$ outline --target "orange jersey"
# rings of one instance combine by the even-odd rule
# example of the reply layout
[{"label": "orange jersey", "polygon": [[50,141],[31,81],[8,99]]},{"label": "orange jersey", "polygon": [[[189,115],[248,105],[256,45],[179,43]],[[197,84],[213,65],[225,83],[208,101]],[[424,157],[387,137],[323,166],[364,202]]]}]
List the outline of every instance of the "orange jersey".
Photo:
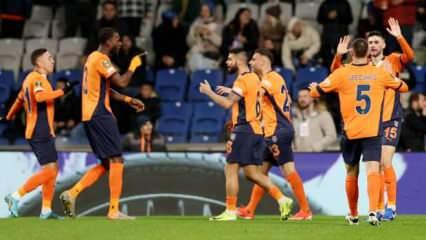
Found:
[{"label": "orange jersey", "polygon": [[88,57],[84,67],[84,70],[82,86],[82,121],[90,121],[94,116],[112,113],[110,106],[110,81],[109,79],[116,71],[111,62],[108,56],[98,51],[93,51]]},{"label": "orange jersey", "polygon": [[273,135],[278,127],[284,127],[289,126],[291,119],[290,115],[291,99],[288,92],[286,84],[284,80],[281,75],[274,71],[271,71],[262,78],[261,85],[265,92],[262,103],[262,113],[263,121],[264,125],[265,137],[269,137]]},{"label": "orange jersey", "polygon": [[234,132],[251,132],[255,134],[263,134],[263,131],[261,125],[260,81],[257,75],[253,73],[248,72],[240,75],[234,83],[232,90],[234,94],[236,94],[242,98],[239,101],[234,103],[232,107],[232,120],[234,128]]},{"label": "orange jersey", "polygon": [[394,77],[382,69],[371,65],[349,65],[345,67],[337,69],[315,88],[311,90],[311,96],[318,97],[323,91],[325,93],[334,91],[338,93],[340,104],[340,110],[344,124],[344,130],[348,139],[356,139],[374,137],[380,135],[384,95],[386,89],[391,88],[397,91],[404,92],[408,91],[408,86],[402,81]]},{"label": "orange jersey", "polygon": [[[413,60],[414,58],[414,52],[404,38],[401,37],[397,39],[400,45],[403,52],[402,54],[398,53],[393,53],[387,56],[382,60],[375,64],[378,68],[379,66],[394,76],[398,77],[400,73],[403,69],[405,64]],[[402,117],[402,109],[401,109],[399,93],[394,91],[393,89],[387,89],[385,95],[383,116],[382,121],[388,121],[393,119],[397,119]],[[336,55],[334,58],[330,69],[332,72],[343,65],[342,60],[340,55]]]},{"label": "orange jersey", "polygon": [[61,90],[53,90],[50,83],[46,77],[46,76],[34,71],[29,73],[23,82],[22,87],[17,98],[8,113],[7,118],[9,120],[13,119],[16,113],[24,106],[26,114],[26,125],[25,138],[27,139],[55,137],[54,128],[54,99],[60,97],[65,93]]}]

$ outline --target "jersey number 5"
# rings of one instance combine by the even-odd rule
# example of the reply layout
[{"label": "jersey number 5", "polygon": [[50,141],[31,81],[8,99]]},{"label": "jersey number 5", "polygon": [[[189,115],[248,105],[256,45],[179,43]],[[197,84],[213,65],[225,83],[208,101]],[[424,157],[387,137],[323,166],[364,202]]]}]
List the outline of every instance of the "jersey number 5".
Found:
[{"label": "jersey number 5", "polygon": [[[360,105],[356,106],[356,110],[360,115],[368,114],[369,110],[370,112],[371,104],[371,100],[369,95],[368,94],[368,93],[370,89],[370,85],[358,85],[357,88],[357,97],[356,97],[358,102],[364,102],[358,104]],[[364,107],[361,106],[363,105]]]}]

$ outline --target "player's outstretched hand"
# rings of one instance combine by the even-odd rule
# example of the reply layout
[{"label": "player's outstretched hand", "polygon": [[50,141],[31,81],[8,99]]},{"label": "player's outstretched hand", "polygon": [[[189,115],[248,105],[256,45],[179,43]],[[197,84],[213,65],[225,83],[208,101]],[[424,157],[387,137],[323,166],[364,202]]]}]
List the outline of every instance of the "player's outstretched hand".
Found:
[{"label": "player's outstretched hand", "polygon": [[386,28],[387,32],[396,38],[402,36],[401,29],[398,20],[397,20],[394,18],[389,18],[388,22],[389,28]]},{"label": "player's outstretched hand", "polygon": [[223,86],[218,86],[216,89],[216,93],[220,95],[230,94],[232,90],[233,89]]},{"label": "player's outstretched hand", "polygon": [[318,83],[316,82],[312,82],[311,84],[310,82],[309,89],[311,90],[317,87],[318,85]]},{"label": "player's outstretched hand", "polygon": [[207,94],[210,90],[211,92],[211,87],[207,80],[204,80],[204,82],[201,82],[200,85],[199,89],[200,93]]},{"label": "player's outstretched hand", "polygon": [[342,55],[346,54],[349,50],[349,44],[351,40],[351,36],[349,35],[345,35],[344,37],[339,39],[339,42],[337,48],[337,54]]},{"label": "player's outstretched hand", "polygon": [[140,112],[144,110],[144,104],[141,100],[134,98],[132,98],[129,102],[128,104],[133,108],[137,111],[135,112]]},{"label": "player's outstretched hand", "polygon": [[141,56],[145,55],[146,54],[145,52],[140,54],[139,54],[135,56],[131,59],[130,66],[129,64],[128,70],[132,72],[135,72],[136,69],[142,65],[142,61]]},{"label": "player's outstretched hand", "polygon": [[65,83],[65,87],[62,90],[64,91],[64,95],[65,95],[73,90],[73,87],[77,85],[78,84],[80,83],[76,82],[72,82],[68,81]]}]

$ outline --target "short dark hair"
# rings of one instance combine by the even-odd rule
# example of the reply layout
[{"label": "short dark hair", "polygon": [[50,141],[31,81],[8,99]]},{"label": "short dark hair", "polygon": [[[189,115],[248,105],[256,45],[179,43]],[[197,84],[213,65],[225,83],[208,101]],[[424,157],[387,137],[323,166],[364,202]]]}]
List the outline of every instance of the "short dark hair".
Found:
[{"label": "short dark hair", "polygon": [[103,6],[110,4],[108,5],[112,5],[116,8],[118,8],[117,2],[114,0],[106,0],[102,2],[102,7],[105,7]]},{"label": "short dark hair", "polygon": [[237,54],[246,53],[245,49],[243,48],[233,48],[229,50],[229,54]]},{"label": "short dark hair", "polygon": [[368,43],[365,39],[361,38],[357,38],[352,42],[352,46],[354,53],[355,57],[359,58],[366,57],[368,53]]},{"label": "short dark hair", "polygon": [[98,39],[100,44],[104,44],[114,36],[114,33],[118,33],[119,32],[115,29],[110,27],[107,27],[100,29],[98,36]]},{"label": "short dark hair", "polygon": [[368,32],[367,37],[368,38],[373,36],[377,36],[383,39],[385,39],[385,38],[382,32],[378,31],[370,31],[372,32]]},{"label": "short dark hair", "polygon": [[274,57],[271,51],[265,48],[260,48],[256,49],[254,53],[256,53],[266,57],[269,59],[271,64],[273,63],[274,59]]},{"label": "short dark hair", "polygon": [[37,59],[42,55],[48,51],[46,48],[38,48],[40,49],[35,49],[31,54],[31,62],[33,66],[36,66]]}]

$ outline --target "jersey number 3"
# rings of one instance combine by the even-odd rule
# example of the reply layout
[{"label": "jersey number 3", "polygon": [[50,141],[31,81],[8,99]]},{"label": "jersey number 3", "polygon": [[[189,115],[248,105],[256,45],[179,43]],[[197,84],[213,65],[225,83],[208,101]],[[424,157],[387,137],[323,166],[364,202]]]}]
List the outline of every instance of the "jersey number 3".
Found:
[{"label": "jersey number 3", "polygon": [[358,106],[356,106],[356,110],[360,115],[368,114],[369,110],[370,112],[371,104],[371,99],[368,93],[370,89],[370,85],[358,85],[357,88],[357,96]]}]

